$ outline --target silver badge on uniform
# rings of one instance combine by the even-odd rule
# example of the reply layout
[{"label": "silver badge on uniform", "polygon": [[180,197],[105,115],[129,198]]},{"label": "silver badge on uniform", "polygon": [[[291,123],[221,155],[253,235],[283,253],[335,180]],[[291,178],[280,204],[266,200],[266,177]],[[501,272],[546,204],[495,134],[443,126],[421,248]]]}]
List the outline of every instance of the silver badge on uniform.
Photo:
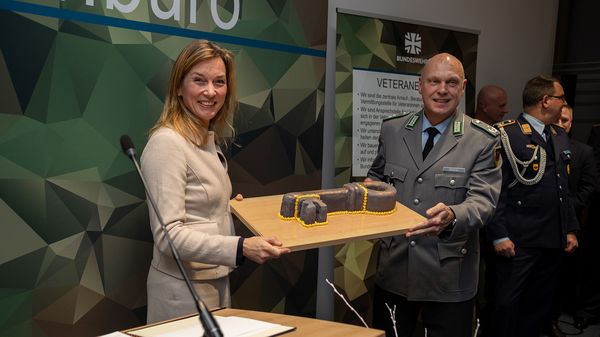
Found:
[{"label": "silver badge on uniform", "polygon": [[461,173],[465,173],[466,172],[465,168],[461,167],[443,167],[442,171],[445,172]]}]

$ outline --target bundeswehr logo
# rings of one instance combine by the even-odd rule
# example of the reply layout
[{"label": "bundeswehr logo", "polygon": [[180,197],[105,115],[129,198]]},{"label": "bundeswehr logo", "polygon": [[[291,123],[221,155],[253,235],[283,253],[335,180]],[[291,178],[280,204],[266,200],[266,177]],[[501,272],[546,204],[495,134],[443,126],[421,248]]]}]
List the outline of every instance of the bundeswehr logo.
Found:
[{"label": "bundeswehr logo", "polygon": [[409,54],[418,55],[421,53],[421,38],[420,34],[416,33],[408,32],[406,33],[405,34],[405,52]]}]

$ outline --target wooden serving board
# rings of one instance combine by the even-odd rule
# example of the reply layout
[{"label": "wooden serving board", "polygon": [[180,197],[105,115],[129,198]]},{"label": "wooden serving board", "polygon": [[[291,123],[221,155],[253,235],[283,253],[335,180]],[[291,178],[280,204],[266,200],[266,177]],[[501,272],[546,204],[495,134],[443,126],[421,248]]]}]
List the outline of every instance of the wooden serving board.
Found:
[{"label": "wooden serving board", "polygon": [[246,198],[242,201],[230,200],[231,211],[256,235],[268,237],[275,236],[287,247],[293,251],[297,251],[345,243],[356,240],[365,240],[402,234],[415,225],[425,220],[425,218],[400,203],[396,202],[396,211],[388,215],[350,214],[330,215],[327,220],[328,224],[309,228],[305,227],[295,220],[286,221],[279,218],[278,216],[283,195],[273,195],[260,197]]}]

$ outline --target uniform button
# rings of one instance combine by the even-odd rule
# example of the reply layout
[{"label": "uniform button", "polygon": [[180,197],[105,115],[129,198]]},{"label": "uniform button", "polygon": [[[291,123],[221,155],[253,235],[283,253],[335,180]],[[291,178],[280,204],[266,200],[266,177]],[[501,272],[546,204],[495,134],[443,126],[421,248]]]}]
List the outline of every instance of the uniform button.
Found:
[{"label": "uniform button", "polygon": [[521,201],[517,201],[517,205],[520,206],[522,205],[522,202]]},{"label": "uniform button", "polygon": [[455,185],[455,180],[453,179],[451,179],[449,183],[452,187],[453,186]]},{"label": "uniform button", "polygon": [[466,248],[462,248],[460,252],[461,252],[461,254],[465,255],[467,253],[467,249]]},{"label": "uniform button", "polygon": [[413,239],[413,241],[410,241],[410,246],[414,247],[415,245],[416,247],[416,243]]},{"label": "uniform button", "polygon": [[420,176],[417,180],[418,183],[422,183],[423,182],[423,178],[421,177]]},{"label": "uniform button", "polygon": [[560,185],[558,186],[559,190],[562,190],[562,186]]},{"label": "uniform button", "polygon": [[421,201],[417,198],[413,200],[413,204],[418,205],[420,202]]},{"label": "uniform button", "polygon": [[560,178],[560,173],[557,173],[557,177]]},{"label": "uniform button", "polygon": [[563,200],[562,196],[561,198],[560,196],[559,201],[562,202]]}]

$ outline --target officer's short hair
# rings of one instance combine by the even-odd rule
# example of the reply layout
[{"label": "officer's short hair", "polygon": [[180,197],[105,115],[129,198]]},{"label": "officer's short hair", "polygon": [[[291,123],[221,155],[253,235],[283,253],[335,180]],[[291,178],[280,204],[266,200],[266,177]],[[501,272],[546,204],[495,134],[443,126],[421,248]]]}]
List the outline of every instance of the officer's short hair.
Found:
[{"label": "officer's short hair", "polygon": [[523,101],[523,107],[528,107],[533,106],[539,102],[543,97],[545,95],[553,95],[555,90],[554,87],[554,83],[560,81],[553,77],[543,75],[539,75],[531,79],[527,82],[523,91],[522,99]]}]

